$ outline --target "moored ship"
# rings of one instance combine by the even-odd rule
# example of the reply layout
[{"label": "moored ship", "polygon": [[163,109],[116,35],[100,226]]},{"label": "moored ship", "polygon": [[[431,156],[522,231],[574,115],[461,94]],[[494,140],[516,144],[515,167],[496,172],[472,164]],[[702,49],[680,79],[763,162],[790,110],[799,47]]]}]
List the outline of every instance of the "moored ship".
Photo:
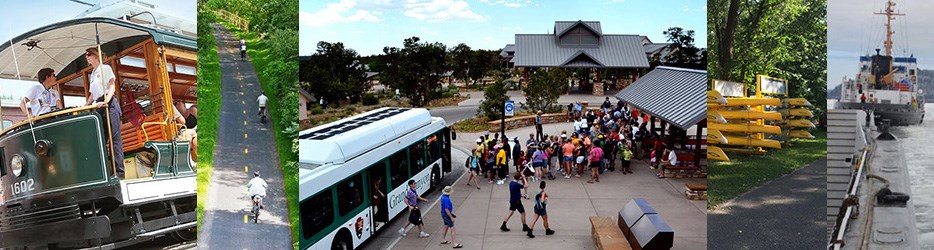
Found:
[{"label": "moored ship", "polygon": [[872,110],[877,122],[890,121],[892,125],[913,125],[921,123],[925,114],[923,109],[924,99],[923,92],[918,84],[919,71],[917,67],[917,59],[912,55],[905,57],[895,57],[892,53],[892,37],[894,33],[891,22],[898,16],[904,16],[904,13],[897,13],[894,8],[896,4],[889,0],[884,11],[873,13],[886,16],[886,37],[884,43],[884,54],[877,48],[874,55],[865,55],[860,57],[859,70],[855,79],[844,79],[842,85],[841,98],[836,104],[835,109],[849,109]]}]

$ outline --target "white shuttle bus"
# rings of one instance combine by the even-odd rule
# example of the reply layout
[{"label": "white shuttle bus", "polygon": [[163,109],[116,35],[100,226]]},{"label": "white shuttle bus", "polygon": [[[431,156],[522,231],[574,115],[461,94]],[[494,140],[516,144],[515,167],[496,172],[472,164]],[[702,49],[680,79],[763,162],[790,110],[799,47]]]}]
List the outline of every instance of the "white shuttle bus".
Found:
[{"label": "white shuttle bus", "polygon": [[306,130],[299,133],[300,231],[300,249],[356,249],[389,221],[406,211],[404,199],[409,179],[417,182],[416,191],[421,195],[436,187],[444,175],[451,170],[451,150],[449,129],[442,118],[432,117],[426,109],[393,108],[382,108]]}]

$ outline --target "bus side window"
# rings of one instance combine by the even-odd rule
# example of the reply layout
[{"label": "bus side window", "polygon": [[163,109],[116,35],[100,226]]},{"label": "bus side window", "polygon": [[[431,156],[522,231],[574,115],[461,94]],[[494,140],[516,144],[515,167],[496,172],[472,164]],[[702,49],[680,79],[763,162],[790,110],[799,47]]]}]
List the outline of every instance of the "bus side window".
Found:
[{"label": "bus side window", "polygon": [[430,158],[432,162],[441,158],[441,151],[440,149],[441,141],[437,140],[444,134],[443,132],[439,132],[439,133],[433,136],[434,140],[431,140],[429,147]]},{"label": "bus side window", "polygon": [[390,163],[391,187],[397,187],[401,186],[406,183],[409,177],[408,172],[408,167],[406,161],[406,154],[405,149],[396,153],[390,157]]},{"label": "bus side window", "polygon": [[304,238],[308,239],[314,236],[334,222],[334,205],[332,197],[332,193],[330,189],[326,189],[320,193],[306,200],[301,202],[300,207],[302,229]]},{"label": "bus side window", "polygon": [[409,157],[410,161],[413,165],[412,173],[415,174],[419,172],[425,168],[426,164],[424,160],[424,142],[420,140],[414,144],[409,147]]},{"label": "bus side window", "polygon": [[357,174],[340,183],[337,188],[338,209],[340,216],[345,216],[349,213],[363,204],[364,197],[362,176],[361,174]]}]

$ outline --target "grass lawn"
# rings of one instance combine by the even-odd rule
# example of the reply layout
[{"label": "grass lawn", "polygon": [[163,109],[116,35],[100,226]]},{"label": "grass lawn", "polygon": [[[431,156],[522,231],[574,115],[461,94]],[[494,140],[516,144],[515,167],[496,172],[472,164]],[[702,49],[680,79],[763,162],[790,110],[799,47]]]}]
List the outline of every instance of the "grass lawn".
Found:
[{"label": "grass lawn", "polygon": [[[281,128],[278,121],[281,119],[288,119],[297,120],[299,117],[281,117],[279,106],[282,104],[277,101],[267,103],[272,123],[274,127],[276,144],[279,154],[280,165],[282,169],[283,178],[288,202],[291,232],[294,248],[297,248],[298,240],[299,211],[298,206],[299,201],[298,192],[298,179],[297,148],[293,148],[293,136],[286,134],[285,128]],[[274,87],[269,79],[262,73],[266,66],[275,60],[282,60],[275,58],[270,58],[269,53],[270,47],[254,32],[245,32],[226,24],[225,24],[231,32],[240,38],[245,40],[249,49],[247,53],[256,71],[263,89],[267,93],[274,93]],[[297,103],[290,105],[297,109]]]},{"label": "grass lawn", "polygon": [[221,74],[215,41],[212,33],[202,30],[199,39],[198,62],[198,107],[199,111],[198,138],[197,188],[198,192],[197,201],[197,215],[199,229],[202,219],[204,206],[212,172],[214,147],[216,143],[218,123],[221,102],[220,85]]},{"label": "grass lawn", "polygon": [[796,139],[792,141],[793,146],[776,150],[771,150],[765,155],[744,154],[732,152],[727,152],[732,162],[711,161],[708,168],[708,182],[710,187],[708,197],[708,209],[712,209],[733,198],[776,178],[792,172],[825,156],[827,151],[826,146],[827,139],[825,130],[819,130],[814,133],[816,139]]}]

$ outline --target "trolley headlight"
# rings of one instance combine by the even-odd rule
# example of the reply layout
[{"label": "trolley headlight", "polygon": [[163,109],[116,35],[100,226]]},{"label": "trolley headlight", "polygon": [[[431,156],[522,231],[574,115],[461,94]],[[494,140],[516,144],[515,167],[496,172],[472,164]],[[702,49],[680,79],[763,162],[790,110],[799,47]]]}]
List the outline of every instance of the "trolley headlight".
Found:
[{"label": "trolley headlight", "polygon": [[15,154],[11,159],[11,169],[13,174],[18,177],[22,174],[25,163],[25,160],[23,156],[19,154]]}]

